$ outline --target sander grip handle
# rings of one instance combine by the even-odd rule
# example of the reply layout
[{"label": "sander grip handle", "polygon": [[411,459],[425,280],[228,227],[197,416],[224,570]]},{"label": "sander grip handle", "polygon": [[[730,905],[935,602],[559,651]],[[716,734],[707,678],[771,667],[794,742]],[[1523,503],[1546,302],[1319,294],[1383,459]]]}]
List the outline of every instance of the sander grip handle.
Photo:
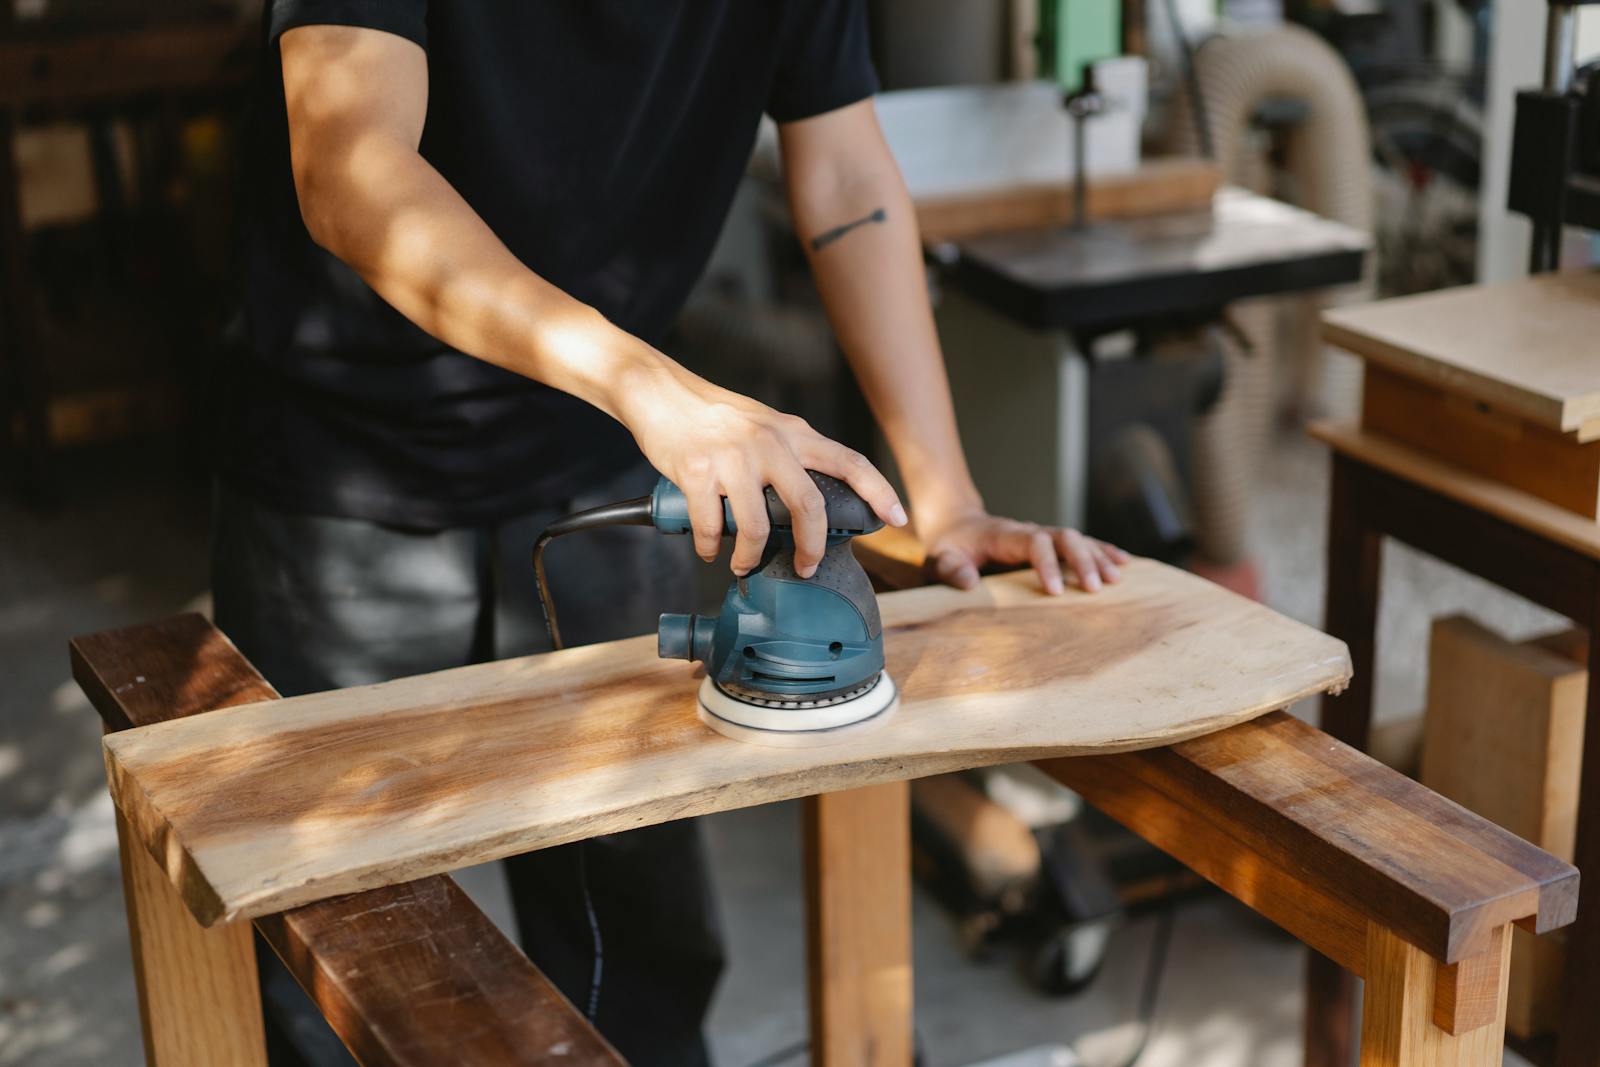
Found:
[{"label": "sander grip handle", "polygon": [[[829,536],[852,537],[880,529],[884,524],[860,495],[843,480],[815,471],[807,470],[824,498]],[[660,532],[671,534],[686,534],[692,531],[686,496],[675,484],[663,476],[650,496],[652,522]],[[788,506],[770,485],[765,490],[769,519],[774,531],[791,531],[793,520]],[[723,536],[729,536],[738,532],[730,504],[723,498]]]}]

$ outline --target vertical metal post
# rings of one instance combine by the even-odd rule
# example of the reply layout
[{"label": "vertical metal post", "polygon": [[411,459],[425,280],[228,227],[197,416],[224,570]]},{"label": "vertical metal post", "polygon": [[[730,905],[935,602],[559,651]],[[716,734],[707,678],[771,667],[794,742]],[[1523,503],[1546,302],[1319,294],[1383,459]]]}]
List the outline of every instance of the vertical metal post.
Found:
[{"label": "vertical metal post", "polygon": [[[1572,3],[1553,2],[1548,6],[1543,75],[1543,88],[1547,93],[1562,94],[1568,91],[1575,65],[1575,9]],[[1553,270],[1559,266],[1562,231],[1561,218],[1534,220],[1530,254],[1530,271],[1535,273]]]},{"label": "vertical metal post", "polygon": [[1088,116],[1073,110],[1071,113],[1073,125],[1074,167],[1072,228],[1082,229],[1087,223],[1087,205],[1086,128]]},{"label": "vertical metal post", "polygon": [[1553,2],[1548,8],[1543,77],[1543,86],[1546,91],[1557,93],[1567,92],[1574,67],[1575,41],[1575,10],[1573,4]]},{"label": "vertical metal post", "polygon": [[1096,87],[1093,64],[1086,64],[1083,69],[1079,89],[1064,98],[1064,106],[1072,122],[1073,170],[1074,175],[1072,205],[1073,209],[1072,226],[1076,229],[1084,228],[1088,224],[1087,207],[1087,149],[1086,124],[1092,118],[1102,113],[1106,107],[1106,101]]}]

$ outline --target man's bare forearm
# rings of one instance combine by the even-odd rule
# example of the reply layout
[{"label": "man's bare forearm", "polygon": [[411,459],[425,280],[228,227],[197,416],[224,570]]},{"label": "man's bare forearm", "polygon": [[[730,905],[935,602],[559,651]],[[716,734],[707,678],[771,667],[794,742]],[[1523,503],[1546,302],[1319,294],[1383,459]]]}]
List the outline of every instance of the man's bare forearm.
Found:
[{"label": "man's bare forearm", "polygon": [[[420,51],[405,60],[416,69],[396,71],[383,116],[374,116],[365,103],[338,101],[339,87],[326,75],[295,79],[292,64],[335,63],[297,39],[284,47],[291,123],[291,153],[302,216],[314,240],[356,270],[380,296],[429,334],[462,351],[571,393],[618,418],[619,387],[640,372],[659,371],[666,357],[609,323],[601,314],[541,278],[514,257],[477,214],[417,150],[426,98],[426,71]],[[389,68],[374,64],[366,77],[389,77]],[[351,63],[349,49],[337,58]]]},{"label": "man's bare forearm", "polygon": [[[948,382],[929,304],[918,233],[910,196],[870,113],[847,114],[872,107],[868,102],[784,130],[784,145],[791,212],[834,329],[898,463],[918,520],[982,509],[959,441]],[[829,131],[812,126],[837,120],[849,128]]]}]

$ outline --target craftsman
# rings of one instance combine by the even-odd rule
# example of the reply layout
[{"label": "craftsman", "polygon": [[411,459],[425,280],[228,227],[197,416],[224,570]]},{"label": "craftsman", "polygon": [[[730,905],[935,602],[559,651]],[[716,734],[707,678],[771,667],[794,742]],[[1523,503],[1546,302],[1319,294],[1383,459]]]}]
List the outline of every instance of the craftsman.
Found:
[{"label": "craftsman", "polygon": [[[527,554],[535,532],[564,510],[645,492],[659,470],[687,492],[697,554],[716,558],[725,496],[739,524],[731,564],[741,574],[759,562],[767,526],[761,491],[770,484],[797,514],[797,570],[809,578],[825,546],[821,499],[806,468],[845,478],[888,523],[908,521],[895,491],[867,459],[790,417],[697,377],[653,347],[682,306],[717,237],[765,112],[778,122],[791,207],[832,324],[903,475],[917,530],[942,580],[967,588],[986,564],[1032,563],[1050,593],[1063,590],[1063,566],[1088,591],[1117,578],[1121,552],[1071,530],[1043,528],[988,515],[966,469],[930,311],[912,205],[875,119],[863,0],[544,0],[540,3],[278,0],[266,10],[268,54],[245,208],[241,345],[227,375],[214,538],[217,622],[285,695],[384,680],[544,648]],[[696,826],[683,821],[509,860],[511,896],[525,949],[633,1064],[705,1063],[700,1028],[722,957]],[[623,531],[552,552],[553,579],[573,643],[646,631],[660,607],[689,597],[681,544]],[[328,1062],[344,1054],[313,1013],[296,1013],[286,975],[263,964],[274,1059]]]}]

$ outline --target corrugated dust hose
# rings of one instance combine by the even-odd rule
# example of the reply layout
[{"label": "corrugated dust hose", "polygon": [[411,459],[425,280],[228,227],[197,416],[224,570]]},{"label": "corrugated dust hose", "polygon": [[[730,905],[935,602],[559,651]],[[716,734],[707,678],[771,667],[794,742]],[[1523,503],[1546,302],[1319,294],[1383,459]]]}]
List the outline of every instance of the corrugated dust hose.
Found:
[{"label": "corrugated dust hose", "polygon": [[[1262,32],[1207,40],[1195,53],[1195,72],[1215,156],[1227,182],[1285,198],[1309,211],[1371,233],[1373,217],[1370,140],[1363,101],[1344,60],[1318,36],[1291,25]],[[1249,506],[1262,456],[1273,428],[1280,367],[1289,374],[1291,409],[1354,413],[1359,402],[1360,364],[1351,357],[1326,351],[1317,334],[1317,315],[1326,305],[1368,298],[1373,271],[1370,262],[1363,282],[1338,291],[1241,303],[1231,308],[1231,317],[1249,343],[1249,353],[1233,338],[1226,338],[1226,385],[1217,406],[1198,423],[1194,439],[1193,474],[1197,542],[1202,556],[1215,563],[1235,563],[1248,555]],[[1272,189],[1253,123],[1263,102],[1284,97],[1300,103],[1306,115],[1287,132],[1286,164],[1281,187]],[[1201,147],[1187,95],[1181,96],[1171,120],[1170,145],[1177,153],[1198,154]]]}]

